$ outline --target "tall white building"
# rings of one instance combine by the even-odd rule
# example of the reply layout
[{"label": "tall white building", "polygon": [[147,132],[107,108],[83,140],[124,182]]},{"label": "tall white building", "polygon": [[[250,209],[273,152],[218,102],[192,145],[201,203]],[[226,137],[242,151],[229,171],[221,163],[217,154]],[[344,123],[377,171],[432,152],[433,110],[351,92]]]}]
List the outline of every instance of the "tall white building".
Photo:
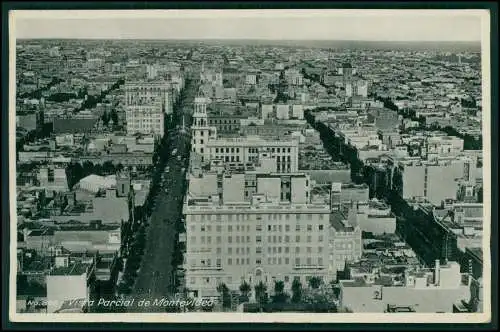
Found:
[{"label": "tall white building", "polygon": [[267,284],[268,289],[273,289],[275,280],[283,280],[288,290],[295,278],[305,284],[311,276],[318,276],[328,281],[330,277],[328,267],[329,249],[330,208],[328,204],[310,204],[309,179],[307,175],[298,173],[278,173],[256,174],[252,172],[230,174],[226,172],[221,174],[216,173],[191,176],[188,193],[184,206],[187,246],[185,260],[187,288],[197,297],[207,297],[218,296],[217,285],[224,282],[231,290],[236,290],[244,280],[253,287],[261,281]]},{"label": "tall white building", "polygon": [[241,162],[243,163],[259,161],[264,155],[269,155],[276,160],[278,172],[296,172],[298,169],[298,161],[299,141],[297,138],[269,140],[263,139],[257,136],[250,136],[234,138],[218,138],[216,127],[208,126],[207,107],[208,99],[203,97],[195,97],[195,108],[193,116],[193,124],[191,128],[192,136],[191,142],[193,154],[197,155],[202,162],[208,162],[211,160],[221,160],[225,162]]},{"label": "tall white building", "polygon": [[127,134],[132,135],[136,133],[149,134],[162,137],[164,134],[164,113],[161,104],[158,102],[145,105],[129,105],[126,109],[126,114],[127,124],[126,126]]},{"label": "tall white building", "polygon": [[159,82],[126,82],[125,87],[126,115],[127,129],[127,133],[131,135],[136,133],[151,134],[162,136],[164,135],[164,120],[165,114],[171,114],[173,111],[172,86],[167,82],[161,81]]},{"label": "tall white building", "polygon": [[202,162],[205,162],[207,159],[207,154],[206,145],[209,139],[216,139],[217,135],[217,127],[208,125],[207,105],[210,100],[204,97],[196,97],[194,103],[193,123],[191,129],[192,136],[191,137],[192,153],[197,154]]}]

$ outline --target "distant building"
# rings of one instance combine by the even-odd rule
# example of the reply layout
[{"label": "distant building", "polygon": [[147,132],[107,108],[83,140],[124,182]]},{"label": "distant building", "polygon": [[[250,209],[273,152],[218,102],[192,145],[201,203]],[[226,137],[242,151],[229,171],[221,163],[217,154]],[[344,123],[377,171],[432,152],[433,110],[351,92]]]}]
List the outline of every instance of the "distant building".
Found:
[{"label": "distant building", "polygon": [[451,313],[455,302],[464,299],[469,299],[471,294],[469,287],[470,278],[461,276],[459,263],[454,262],[442,265],[438,263],[432,271],[405,271],[402,279],[391,276],[368,276],[364,278],[357,277],[350,280],[340,280],[340,306],[354,313],[363,312],[375,313],[394,312],[393,308],[401,308],[408,312],[419,312],[431,313],[440,312]]},{"label": "distant building", "polygon": [[53,165],[48,165],[50,166],[41,167],[38,172],[38,179],[40,186],[46,189],[61,192],[65,192],[69,190],[68,185],[66,172],[64,168],[57,167]]},{"label": "distant building", "polygon": [[90,295],[92,291],[93,279],[95,272],[95,264],[91,263],[82,263],[78,262],[71,265],[68,257],[56,257],[56,264],[55,268],[47,277],[47,313],[60,313],[65,312],[82,313],[85,307],[90,299]]}]

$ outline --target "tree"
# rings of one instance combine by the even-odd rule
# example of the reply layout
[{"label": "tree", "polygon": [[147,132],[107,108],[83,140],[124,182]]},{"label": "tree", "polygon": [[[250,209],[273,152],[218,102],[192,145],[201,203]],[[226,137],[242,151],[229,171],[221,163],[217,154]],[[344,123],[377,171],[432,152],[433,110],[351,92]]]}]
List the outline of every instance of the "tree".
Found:
[{"label": "tree", "polygon": [[256,301],[262,305],[266,304],[267,302],[267,295],[266,290],[267,292],[267,287],[262,281],[254,287],[255,291],[255,293]]},{"label": "tree", "polygon": [[240,292],[242,295],[242,302],[244,302],[248,301],[249,295],[249,294],[251,291],[251,287],[245,280],[240,286],[239,288]]},{"label": "tree", "polygon": [[217,286],[217,290],[221,295],[222,302],[222,306],[225,310],[226,309],[231,307],[231,298],[229,289],[225,283],[221,283]]},{"label": "tree", "polygon": [[311,277],[308,282],[310,287],[313,289],[317,289],[322,285],[323,281],[320,277],[314,276],[315,277]]},{"label": "tree", "polygon": [[291,301],[295,303],[297,303],[301,301],[302,297],[302,286],[301,282],[297,279],[294,279],[293,283],[292,284],[292,296]]},{"label": "tree", "polygon": [[101,117],[104,126],[108,126],[109,122],[111,118],[109,113],[106,111],[105,110]]},{"label": "tree", "polygon": [[117,109],[112,109],[110,116],[110,118],[113,122],[115,126],[118,124],[118,114],[116,110]]},{"label": "tree", "polygon": [[272,299],[273,303],[283,303],[287,302],[289,296],[288,295],[284,290],[284,282],[282,281],[276,281],[275,283],[274,290],[274,294]]}]

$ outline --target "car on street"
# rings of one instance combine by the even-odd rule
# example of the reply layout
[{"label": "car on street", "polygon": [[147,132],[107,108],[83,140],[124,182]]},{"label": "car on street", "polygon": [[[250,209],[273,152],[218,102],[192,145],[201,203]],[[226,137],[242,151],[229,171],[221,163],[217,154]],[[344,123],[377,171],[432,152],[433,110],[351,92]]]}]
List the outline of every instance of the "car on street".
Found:
[{"label": "car on street", "polygon": [[172,155],[175,156],[177,153],[177,149],[175,149],[172,151]]}]

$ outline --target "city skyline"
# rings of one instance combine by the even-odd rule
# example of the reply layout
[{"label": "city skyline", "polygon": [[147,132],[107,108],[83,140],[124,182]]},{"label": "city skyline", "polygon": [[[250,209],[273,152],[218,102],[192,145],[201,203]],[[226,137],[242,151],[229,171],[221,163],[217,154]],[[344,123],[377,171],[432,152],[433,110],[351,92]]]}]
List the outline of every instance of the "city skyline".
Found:
[{"label": "city skyline", "polygon": [[269,10],[265,11],[245,10],[222,10],[178,11],[140,11],[135,14],[131,11],[114,12],[109,16],[107,11],[63,11],[54,16],[53,11],[19,11],[14,13],[14,34],[17,39],[52,39],[56,38],[71,39],[158,39],[184,40],[188,39],[225,40],[243,39],[248,40],[285,40],[352,41],[437,42],[443,41],[458,42],[480,42],[485,15],[483,11],[435,10],[416,11],[402,10],[328,10],[320,12],[313,10]]}]

